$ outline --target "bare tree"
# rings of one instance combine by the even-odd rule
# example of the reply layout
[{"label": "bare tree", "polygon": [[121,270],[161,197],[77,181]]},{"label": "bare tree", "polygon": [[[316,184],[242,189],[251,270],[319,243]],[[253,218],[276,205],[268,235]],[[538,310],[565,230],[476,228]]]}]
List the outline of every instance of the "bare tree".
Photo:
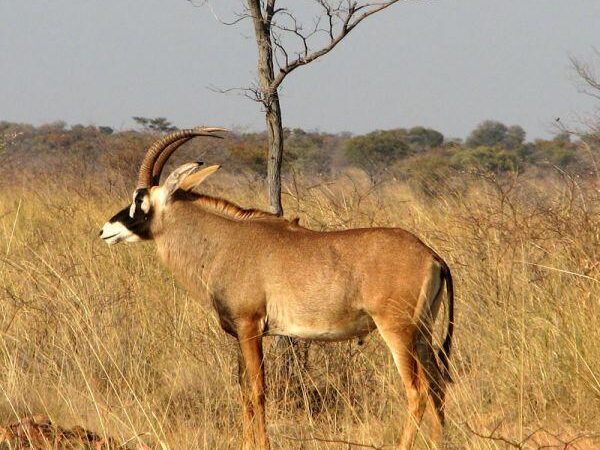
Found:
[{"label": "bare tree", "polygon": [[247,96],[260,103],[264,109],[267,129],[268,143],[267,176],[268,180],[269,208],[272,213],[279,215],[283,214],[281,199],[281,170],[284,142],[281,108],[279,98],[279,90],[287,76],[295,70],[314,61],[330,52],[359,24],[368,17],[387,8],[401,0],[375,1],[343,0],[312,0],[313,14],[308,20],[300,21],[299,14],[276,0],[245,0],[244,10],[228,25],[234,25],[246,19],[252,19],[258,52],[257,68],[258,72],[258,83],[244,90]]}]

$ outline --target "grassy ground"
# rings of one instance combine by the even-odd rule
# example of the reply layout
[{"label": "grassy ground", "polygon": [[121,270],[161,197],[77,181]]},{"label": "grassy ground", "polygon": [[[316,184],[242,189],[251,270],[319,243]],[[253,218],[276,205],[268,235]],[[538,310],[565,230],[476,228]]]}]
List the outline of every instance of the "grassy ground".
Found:
[{"label": "grassy ground", "polygon": [[[126,442],[140,440],[162,449],[235,449],[239,444],[239,411],[235,343],[221,331],[209,305],[181,290],[154,257],[152,243],[108,248],[96,237],[101,224],[128,201],[129,193],[93,184],[64,183],[50,178],[23,185],[9,185],[0,189],[0,423],[7,423],[29,413],[44,413],[65,426],[78,424]],[[600,293],[598,187],[557,175],[535,180],[507,179],[502,182],[468,176],[436,197],[421,197],[397,181],[375,186],[359,173],[351,173],[312,187],[306,179],[289,182],[285,198],[287,216],[299,216],[303,225],[318,229],[336,229],[360,226],[400,226],[413,231],[446,258],[455,276],[457,317],[455,350],[452,360],[455,382],[448,392],[448,449],[540,448],[600,448],[600,441],[589,436],[600,431]],[[277,378],[274,368],[282,357],[271,347],[267,352],[269,396],[268,421],[274,448],[295,449],[362,448],[339,443],[346,440],[375,448],[391,448],[405,414],[402,386],[390,356],[378,335],[372,334],[361,347],[355,342],[310,345],[307,368],[298,374],[303,383],[299,391]],[[221,175],[207,189],[248,206],[263,205],[260,186]]]}]

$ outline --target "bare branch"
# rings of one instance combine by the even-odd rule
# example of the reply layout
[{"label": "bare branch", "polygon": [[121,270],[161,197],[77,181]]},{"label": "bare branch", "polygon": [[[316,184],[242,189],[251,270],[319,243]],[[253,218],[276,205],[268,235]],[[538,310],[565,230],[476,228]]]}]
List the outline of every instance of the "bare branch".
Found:
[{"label": "bare branch", "polygon": [[[272,41],[274,49],[274,55],[276,62],[279,67],[289,64],[289,56],[287,51],[281,42],[281,39],[278,33],[273,30],[271,34],[272,36]],[[284,59],[284,64],[280,63],[277,54],[278,52],[281,53]]]},{"label": "bare branch", "polygon": [[203,0],[198,3],[195,3],[194,0],[187,0],[191,5],[196,8],[200,8],[206,6],[208,7],[211,13],[217,22],[221,23],[221,24],[230,26],[235,25],[248,18],[252,18],[250,14],[249,15],[246,8],[244,13],[234,13],[234,19],[230,21],[227,21],[221,18],[215,11],[211,4],[208,0]]},{"label": "bare branch", "polygon": [[495,435],[496,431],[500,426],[502,422],[499,422],[496,426],[491,432],[487,434],[483,434],[476,431],[467,423],[465,421],[465,425],[467,430],[476,436],[481,438],[486,439],[502,442],[514,448],[521,449],[523,448],[521,443],[499,436]]},{"label": "bare branch", "polygon": [[236,13],[235,16],[237,17],[233,20],[228,22],[221,19],[218,20],[224,25],[230,26],[235,25],[243,21],[243,20],[253,17],[249,14],[245,13]]},{"label": "bare branch", "polygon": [[213,85],[206,87],[211,91],[216,93],[225,94],[234,94],[238,95],[243,96],[253,101],[257,102],[262,103],[262,97],[261,90],[256,86],[245,87],[225,88],[219,88]]},{"label": "bare branch", "polygon": [[589,64],[585,63],[574,57],[570,57],[570,61],[573,69],[579,77],[584,86],[580,91],[585,94],[600,100],[600,78]]},{"label": "bare branch", "polygon": [[[531,446],[526,444],[533,440],[538,450],[543,449],[549,449],[553,448],[566,450],[567,449],[575,448],[575,442],[586,439],[596,440],[600,435],[581,433],[567,440],[564,439],[557,434],[549,431],[543,427],[539,427],[527,435],[520,441],[509,439],[496,433],[503,421],[500,421],[490,433],[480,433],[474,430],[469,424],[465,422],[466,429],[474,435],[481,438],[504,443],[510,447],[522,450]],[[555,440],[556,444],[548,444],[540,445],[534,438],[540,434],[549,436]]]},{"label": "bare branch", "polygon": [[[320,23],[320,18],[316,19],[313,28],[310,32],[304,32],[303,26],[299,24],[295,16],[286,10],[282,10],[282,15],[286,17],[292,24],[288,26],[278,23],[274,23],[271,25],[272,29],[289,33],[293,35],[300,40],[303,51],[296,54],[297,58],[307,57],[309,53],[309,40],[316,34],[323,30],[319,29]],[[283,48],[280,37],[278,35],[278,47]],[[289,58],[286,62],[285,66],[279,66],[280,68],[289,66]]]},{"label": "bare branch", "polygon": [[264,19],[266,26],[270,26],[272,22],[273,18],[277,13],[285,10],[285,8],[281,8],[277,9],[275,7],[276,0],[267,0],[267,2],[265,8]]},{"label": "bare branch", "polygon": [[[301,39],[304,50],[293,61],[289,62],[282,67],[270,86],[272,92],[276,91],[287,75],[299,67],[310,63],[334,49],[356,26],[368,17],[387,8],[401,0],[393,0],[375,3],[367,3],[359,5],[354,1],[339,2],[337,6],[332,6],[327,0],[318,0],[327,18],[328,29],[321,30],[317,24],[311,34],[303,34],[302,29],[293,15],[288,11],[287,15],[292,21],[292,28],[279,25],[273,25],[284,31],[291,32]],[[325,31],[329,37],[329,43],[317,51],[309,52],[308,39],[319,31]],[[338,22],[342,23],[337,31],[336,27]]]}]

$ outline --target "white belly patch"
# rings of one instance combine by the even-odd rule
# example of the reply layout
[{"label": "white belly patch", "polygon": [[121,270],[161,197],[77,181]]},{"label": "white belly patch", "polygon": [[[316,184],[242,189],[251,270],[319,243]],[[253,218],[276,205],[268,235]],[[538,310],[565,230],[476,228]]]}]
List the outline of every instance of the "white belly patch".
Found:
[{"label": "white belly patch", "polygon": [[366,314],[362,314],[345,321],[338,321],[329,324],[324,321],[308,321],[299,324],[297,320],[286,322],[277,320],[273,323],[267,318],[265,322],[265,333],[268,335],[282,335],[297,338],[310,340],[337,341],[349,339],[357,337],[363,337],[375,329],[375,325],[372,319]]}]

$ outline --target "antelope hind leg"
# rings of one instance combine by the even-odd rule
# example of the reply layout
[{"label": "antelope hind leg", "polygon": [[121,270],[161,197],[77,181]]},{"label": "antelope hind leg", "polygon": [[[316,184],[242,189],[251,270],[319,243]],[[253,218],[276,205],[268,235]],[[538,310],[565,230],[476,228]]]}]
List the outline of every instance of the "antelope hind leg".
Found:
[{"label": "antelope hind leg", "polygon": [[374,318],[376,325],[386,344],[390,350],[404,385],[406,391],[408,403],[408,412],[401,438],[397,450],[411,450],[414,445],[416,435],[419,430],[427,404],[427,393],[423,377],[423,372],[416,357],[415,340],[416,330],[400,330],[395,326],[390,327],[384,321]]}]

